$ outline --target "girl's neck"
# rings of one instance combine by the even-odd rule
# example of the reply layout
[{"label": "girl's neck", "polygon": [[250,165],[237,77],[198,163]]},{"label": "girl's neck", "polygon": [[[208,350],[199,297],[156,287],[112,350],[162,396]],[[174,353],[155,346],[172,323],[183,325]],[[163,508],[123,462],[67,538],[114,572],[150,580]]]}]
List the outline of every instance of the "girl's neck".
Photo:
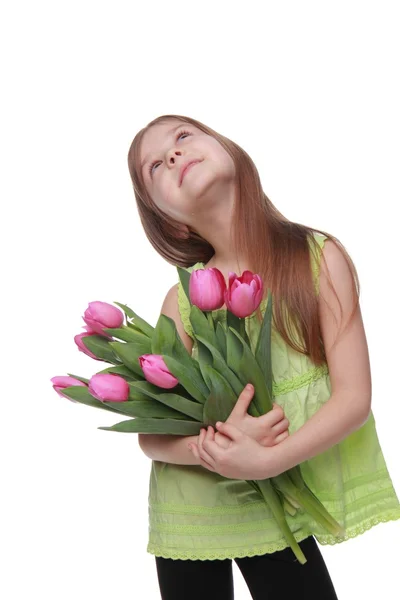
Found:
[{"label": "girl's neck", "polygon": [[204,268],[216,268],[220,270],[224,277],[227,283],[229,279],[229,272],[233,272],[240,276],[244,270],[252,270],[243,263],[239,265],[237,261],[233,260],[228,264],[222,264],[215,260],[213,256],[208,263],[204,265]]}]

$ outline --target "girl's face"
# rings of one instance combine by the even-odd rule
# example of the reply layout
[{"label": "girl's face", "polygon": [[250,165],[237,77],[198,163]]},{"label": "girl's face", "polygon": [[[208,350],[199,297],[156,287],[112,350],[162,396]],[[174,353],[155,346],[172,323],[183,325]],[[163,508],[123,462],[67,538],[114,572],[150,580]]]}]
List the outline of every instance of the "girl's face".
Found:
[{"label": "girl's face", "polygon": [[[231,157],[216,139],[192,125],[171,119],[168,123],[153,125],[143,136],[141,148],[141,160],[143,177],[146,189],[154,202],[161,210],[179,222],[192,226],[197,229],[196,225],[200,225],[215,207],[216,202],[222,203],[233,195],[235,176],[235,166]],[[186,171],[181,181],[182,169],[188,161],[200,161]]]}]

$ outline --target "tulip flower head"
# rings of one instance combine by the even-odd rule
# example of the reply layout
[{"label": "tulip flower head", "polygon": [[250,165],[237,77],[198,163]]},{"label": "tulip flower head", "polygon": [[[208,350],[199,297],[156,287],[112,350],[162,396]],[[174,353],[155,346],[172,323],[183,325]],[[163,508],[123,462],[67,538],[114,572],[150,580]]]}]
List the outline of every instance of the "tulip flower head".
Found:
[{"label": "tulip flower head", "polygon": [[100,373],[93,375],[89,381],[89,390],[90,394],[100,401],[121,402],[128,400],[130,388],[126,380],[121,376],[109,373]]},{"label": "tulip flower head", "polygon": [[143,354],[139,359],[140,366],[143,371],[146,380],[155,385],[162,388],[169,389],[175,387],[179,382],[179,380],[171,374],[166,365],[162,356],[153,354]]},{"label": "tulip flower head", "polygon": [[195,305],[203,311],[209,311],[216,310],[222,307],[224,303],[224,295],[226,291],[226,285],[224,277],[220,270],[216,268],[210,268],[206,269],[199,269],[192,272],[189,281],[189,294],[191,304]]},{"label": "tulip flower head", "polygon": [[53,388],[61,397],[66,398],[73,402],[77,402],[64,394],[63,394],[61,390],[72,386],[80,386],[87,387],[85,383],[77,379],[70,376],[55,376],[51,378],[52,385],[53,383]]},{"label": "tulip flower head", "polygon": [[85,310],[83,318],[86,324],[90,327],[91,331],[103,336],[110,337],[104,330],[104,328],[119,328],[123,323],[124,319],[124,315],[120,309],[108,303],[99,301],[95,301],[93,302],[89,302],[88,308]]},{"label": "tulip flower head", "polygon": [[228,288],[225,293],[225,302],[228,310],[238,317],[243,318],[252,314],[259,307],[263,294],[263,283],[260,276],[246,269],[241,276],[237,276],[234,272],[229,272],[229,281]]},{"label": "tulip flower head", "polygon": [[[95,355],[87,348],[86,347],[82,341],[82,338],[89,336],[95,335],[99,335],[95,332],[83,332],[74,336],[74,340],[76,344],[78,347],[78,349],[90,357],[95,359],[98,360],[103,360],[101,359],[100,359]],[[90,329],[89,327],[88,330]]]}]

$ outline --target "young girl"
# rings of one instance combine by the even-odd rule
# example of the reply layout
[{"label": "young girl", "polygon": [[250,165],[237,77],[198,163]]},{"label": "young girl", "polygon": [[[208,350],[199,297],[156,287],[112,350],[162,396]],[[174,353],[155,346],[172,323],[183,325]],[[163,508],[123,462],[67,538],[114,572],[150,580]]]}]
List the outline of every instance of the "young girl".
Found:
[{"label": "young girl", "polygon": [[[273,291],[272,354],[274,409],[257,420],[246,413],[254,391],[244,389],[228,420],[215,432],[212,427],[196,436],[139,435],[139,445],[152,462],[149,493],[149,540],[147,551],[154,555],[162,600],[233,599],[232,559],[239,566],[254,600],[297,598],[332,600],[338,597],[315,539],[322,544],[334,544],[364,532],[377,523],[400,518],[400,507],[378,440],[371,405],[371,379],[367,344],[359,304],[359,282],[355,266],[338,238],[286,219],[263,192],[257,170],[249,155],[235,143],[194,119],[176,115],[165,115],[152,121],[134,137],[127,157],[140,217],[150,243],[170,264],[191,270],[217,267],[228,281],[230,271],[240,275],[247,269],[262,276],[265,292]],[[299,464],[306,483],[346,532],[346,538],[334,538],[303,512],[286,518],[308,561],[302,566],[295,558],[265,502],[246,480],[273,477]],[[167,293],[160,311],[173,319],[187,350],[195,356],[198,351],[189,318],[189,304],[179,281]],[[246,329],[253,348],[266,306],[265,296],[257,313],[246,318]],[[225,307],[212,313],[217,321],[225,318]]]}]

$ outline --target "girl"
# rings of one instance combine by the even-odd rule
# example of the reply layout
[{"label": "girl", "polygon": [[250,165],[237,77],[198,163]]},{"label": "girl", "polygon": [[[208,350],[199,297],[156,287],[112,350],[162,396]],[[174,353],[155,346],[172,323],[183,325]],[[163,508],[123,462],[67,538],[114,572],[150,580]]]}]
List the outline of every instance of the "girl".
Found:
[{"label": "girl", "polygon": [[[338,597],[316,542],[333,545],[339,541],[317,525],[305,512],[287,516],[288,524],[308,559],[304,566],[297,562],[265,502],[245,480],[273,477],[300,463],[303,479],[345,530],[347,540],[381,522],[400,518],[400,507],[378,440],[371,405],[371,378],[367,345],[359,304],[359,282],[354,264],[339,240],[330,234],[287,220],[274,206],[263,191],[257,170],[249,155],[235,143],[194,119],[177,115],[165,115],[152,121],[135,136],[128,153],[128,163],[140,217],[150,243],[171,265],[192,269],[217,267],[228,281],[230,271],[240,275],[246,269],[259,274],[273,296],[272,354],[274,410],[256,419],[246,414],[253,392],[244,389],[228,420],[215,433],[212,427],[196,436],[139,435],[139,445],[152,462],[149,493],[149,540],[147,551],[154,554],[162,600],[233,599],[232,559],[239,566],[254,600],[295,597],[330,600]],[[196,356],[197,348],[189,317],[189,304],[179,281],[167,293],[160,311],[173,319],[188,351]],[[245,320],[251,345],[255,342],[266,305],[265,297],[258,312]],[[224,320],[224,308],[213,312],[216,320]]]}]

